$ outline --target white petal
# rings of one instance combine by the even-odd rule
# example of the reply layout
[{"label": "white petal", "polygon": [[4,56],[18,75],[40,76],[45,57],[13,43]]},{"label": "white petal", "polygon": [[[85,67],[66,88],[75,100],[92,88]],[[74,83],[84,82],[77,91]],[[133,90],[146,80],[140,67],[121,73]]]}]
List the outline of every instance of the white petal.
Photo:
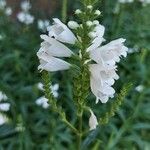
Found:
[{"label": "white petal", "polygon": [[9,111],[10,107],[10,104],[8,103],[3,103],[1,104],[0,105],[0,111]]},{"label": "white petal", "polygon": [[119,58],[122,54],[125,58],[126,57],[128,48],[124,46],[122,42],[126,41],[124,40],[126,39],[117,39],[119,40],[115,40],[111,42],[104,46],[98,48],[91,51],[90,50],[90,55],[91,59],[92,59],[98,63],[103,64],[111,65],[111,66],[115,65],[115,63],[120,61],[120,58]]},{"label": "white petal", "polygon": [[95,30],[97,34],[97,36],[102,37],[104,36],[105,28],[105,27],[99,24],[95,27]]},{"label": "white petal", "polygon": [[48,35],[41,35],[41,37],[44,41],[45,39],[45,44],[44,42],[40,45],[42,46],[40,50],[41,51],[43,51],[51,55],[51,56],[62,57],[70,57],[73,53],[72,51],[63,44],[52,38],[47,36]]},{"label": "white petal", "polygon": [[111,87],[107,85],[104,86],[99,88],[99,92],[100,90],[101,92],[110,96],[110,95],[114,95],[115,94],[115,90]]},{"label": "white petal", "polygon": [[36,104],[39,106],[41,106],[45,109],[49,107],[48,100],[49,99],[45,98],[45,96],[43,96],[41,97],[36,100]]},{"label": "white petal", "polygon": [[40,70],[44,70],[52,72],[56,71],[65,70],[69,69],[71,65],[68,63],[60,59],[54,57],[48,56],[44,55],[46,56],[42,55],[40,59],[41,59],[41,63],[38,68]]},{"label": "white petal", "polygon": [[98,124],[98,123],[97,119],[92,110],[90,110],[91,114],[90,119],[89,117],[89,122],[90,130],[92,130],[96,129],[96,128]]},{"label": "white petal", "polygon": [[44,85],[40,82],[37,84],[37,88],[42,91],[44,90]]},{"label": "white petal", "polygon": [[75,43],[77,40],[75,36],[69,28],[58,19],[56,18],[52,19],[54,20],[54,25],[48,28],[49,34],[49,36],[53,37],[51,36],[53,36],[58,40],[65,43],[75,44]]},{"label": "white petal", "polygon": [[104,103],[108,102],[109,98],[108,95],[104,94],[103,93],[99,91],[98,93],[98,97],[96,99],[96,104],[100,101],[102,102],[100,103]]},{"label": "white petal", "polygon": [[97,64],[93,64],[89,66],[90,68],[91,75],[90,80],[90,85],[92,93],[96,96],[96,103],[98,103],[99,99],[102,103],[106,103],[108,101],[109,97],[112,97],[114,95],[115,91],[115,90],[110,86],[114,84],[114,76],[115,78],[116,74],[114,74],[114,69],[113,67],[111,72],[111,70],[101,70],[104,68],[99,66],[101,65]]},{"label": "white petal", "polygon": [[7,123],[9,119],[4,115],[0,114],[0,125],[2,125],[6,123],[6,121]]},{"label": "white petal", "polygon": [[99,25],[96,26],[94,30],[95,34],[96,34],[96,38],[92,41],[92,45],[87,49],[87,52],[91,51],[99,47],[104,40],[103,36],[105,31],[105,27],[99,24]]},{"label": "white petal", "polygon": [[57,91],[59,88],[59,84],[54,84],[54,86],[53,84],[51,88],[55,91]]},{"label": "white petal", "polygon": [[8,98],[6,94],[1,91],[0,92],[0,101],[5,100],[9,99]]},{"label": "white petal", "polygon": [[104,40],[104,38],[99,36],[100,37],[96,37],[93,41],[92,44],[88,49],[87,47],[87,52],[91,51],[99,47]]}]

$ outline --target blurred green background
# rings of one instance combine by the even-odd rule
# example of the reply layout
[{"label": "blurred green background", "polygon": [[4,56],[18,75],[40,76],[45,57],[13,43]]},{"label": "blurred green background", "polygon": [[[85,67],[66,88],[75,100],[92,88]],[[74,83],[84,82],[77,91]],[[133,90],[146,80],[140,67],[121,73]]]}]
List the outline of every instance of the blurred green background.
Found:
[{"label": "blurred green background", "polygon": [[[31,0],[30,2],[32,7],[26,12],[32,16],[29,17],[30,23],[26,23],[18,19],[18,14],[23,11],[20,5],[22,0],[7,0],[7,5],[3,5],[2,0],[0,0],[0,92],[0,150],[75,150],[75,137],[58,118],[57,114],[53,113],[50,108],[40,103],[37,103],[37,99],[43,95],[43,91],[39,89],[39,85],[41,78],[37,70],[37,67],[39,63],[36,54],[40,46],[40,34],[45,33],[48,24],[47,19],[52,25],[52,18],[57,17],[69,20],[76,19],[74,16],[74,10],[81,7],[79,0],[68,0],[67,7],[67,16],[62,15],[62,0]],[[108,125],[99,127],[98,129],[92,132],[83,140],[82,150],[150,150],[150,64],[150,4],[144,5],[137,0],[132,3],[121,4],[116,0],[101,0],[96,7],[102,11],[102,15],[99,20],[106,28],[105,38],[108,42],[114,39],[121,37],[127,39],[126,44],[129,48],[129,53],[127,58],[120,62],[118,72],[120,79],[115,83],[115,88],[118,93],[125,83],[131,82],[133,86],[125,100],[123,105],[117,113],[115,117],[111,119]],[[67,72],[58,72],[53,75],[53,84],[59,83],[58,98],[59,103],[65,110],[71,123],[75,122],[74,111],[74,107],[72,101],[72,91],[71,78]],[[94,96],[89,96],[89,103],[97,114],[97,116],[102,116],[113,100],[111,100],[106,104],[94,104]],[[88,120],[85,119],[84,123],[86,127]],[[53,89],[57,90],[58,86]]]}]

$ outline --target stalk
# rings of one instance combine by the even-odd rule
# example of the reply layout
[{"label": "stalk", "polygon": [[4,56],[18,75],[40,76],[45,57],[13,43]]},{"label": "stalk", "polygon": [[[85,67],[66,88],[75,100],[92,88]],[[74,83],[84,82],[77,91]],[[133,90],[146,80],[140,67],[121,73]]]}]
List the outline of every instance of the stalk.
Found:
[{"label": "stalk", "polygon": [[67,7],[68,1],[67,0],[63,0],[62,5],[62,21],[65,23],[67,19]]}]

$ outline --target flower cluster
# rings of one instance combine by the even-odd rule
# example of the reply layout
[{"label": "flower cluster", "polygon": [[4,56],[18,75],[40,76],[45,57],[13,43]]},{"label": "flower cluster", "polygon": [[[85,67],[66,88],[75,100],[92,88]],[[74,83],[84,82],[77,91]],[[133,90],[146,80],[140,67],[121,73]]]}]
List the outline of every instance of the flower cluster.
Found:
[{"label": "flower cluster", "polygon": [[73,33],[68,29],[66,25],[65,25],[58,19],[54,19],[54,25],[48,28],[49,33],[48,37],[47,35],[41,35],[41,38],[45,41],[41,43],[41,47],[38,52],[37,55],[40,61],[40,65],[39,65],[38,69],[42,71],[43,70],[50,71],[50,72],[62,70],[67,70],[72,65],[67,62],[59,58],[60,57],[72,57],[70,56],[74,53],[72,51],[63,44],[61,42],[72,44],[75,44],[76,39]]},{"label": "flower cluster", "polygon": [[[101,45],[105,41],[104,37],[105,27],[98,22],[100,21],[94,19],[101,15],[101,12],[98,10],[94,11],[92,5],[87,5],[87,11],[90,11],[94,18],[91,20],[86,20],[84,23],[80,24],[74,21],[68,21],[68,27],[64,24],[58,19],[54,17],[54,25],[47,27],[48,35],[41,35],[41,39],[44,40],[41,44],[41,46],[37,54],[40,61],[40,65],[38,67],[39,70],[42,71],[44,70],[50,72],[65,70],[69,69],[73,64],[68,63],[65,59],[67,57],[71,59],[73,56],[78,57],[78,60],[81,59],[82,64],[81,68],[85,65],[88,69],[90,74],[90,85],[92,93],[95,95],[97,104],[100,100],[102,103],[106,103],[110,98],[114,97],[115,91],[112,86],[119,77],[116,72],[117,70],[117,64],[122,56],[125,57],[127,56],[128,47],[124,46],[125,39],[121,38],[112,41],[105,45]],[[98,124],[97,118],[96,117],[91,109],[89,109],[91,116],[89,120],[90,131],[91,130],[95,129]],[[78,55],[67,47],[68,44],[78,48]],[[85,17],[83,12],[78,9],[74,12],[80,17]],[[79,44],[82,47],[78,47]],[[73,31],[72,33],[71,28]]]},{"label": "flower cluster", "polygon": [[[91,89],[94,94],[96,97],[96,103],[98,103],[99,99],[102,103],[106,103],[108,101],[109,97],[114,97],[115,90],[111,87],[115,82],[115,80],[119,79],[119,77],[116,73],[116,69],[117,69],[116,63],[120,61],[120,57],[122,56],[126,57],[127,55],[127,51],[128,49],[122,44],[126,41],[123,39],[118,39],[111,42],[106,45],[102,46],[98,45],[96,47],[94,42],[90,47],[90,58],[96,62],[96,63],[90,65],[91,77]],[[91,48],[92,46],[92,50]],[[94,50],[93,48],[94,46]]]},{"label": "flower cluster", "polygon": [[45,32],[48,26],[50,25],[49,20],[43,20],[39,19],[37,23],[38,25],[38,29],[44,32]]},{"label": "flower cluster", "polygon": [[7,4],[5,0],[0,0],[0,10],[1,10],[6,14],[4,15],[10,16],[12,13],[12,9],[9,7],[7,7]]},{"label": "flower cluster", "polygon": [[[133,0],[118,0],[120,4],[121,3],[131,3],[135,1]],[[150,4],[150,0],[139,0],[139,3],[140,1],[143,5],[144,6],[148,4]]]},{"label": "flower cluster", "polygon": [[30,8],[31,10],[31,5],[28,1],[24,1],[21,3],[21,7],[22,11],[18,13],[17,17],[20,22],[25,24],[28,25],[33,23],[34,19],[34,18],[29,12]]},{"label": "flower cluster", "polygon": [[120,3],[130,3],[134,2],[134,0],[119,0]]},{"label": "flower cluster", "polygon": [[[36,100],[36,104],[39,106],[41,106],[45,109],[47,109],[49,106],[47,97],[46,99],[45,96],[43,96],[41,97]],[[51,85],[50,88],[52,93],[55,98],[58,98],[59,94],[58,92],[59,88],[59,84],[53,84],[55,85]],[[38,89],[42,91],[44,90],[43,85],[42,83],[38,83],[37,86]]]}]

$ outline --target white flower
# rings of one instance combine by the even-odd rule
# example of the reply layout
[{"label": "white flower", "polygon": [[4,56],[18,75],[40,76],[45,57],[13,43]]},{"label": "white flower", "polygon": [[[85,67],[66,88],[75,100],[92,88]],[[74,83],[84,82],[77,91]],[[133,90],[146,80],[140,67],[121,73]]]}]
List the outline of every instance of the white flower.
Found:
[{"label": "white flower", "polygon": [[[59,94],[58,92],[59,88],[59,84],[56,83],[56,84],[50,86],[51,91],[54,97],[57,98],[58,98]],[[43,91],[44,89],[43,85],[44,86],[42,83],[38,83],[37,86],[39,90]]]},{"label": "white flower", "polygon": [[31,5],[29,1],[23,1],[21,4],[21,9],[26,12],[30,10],[31,9]]},{"label": "white flower", "polygon": [[127,55],[128,48],[123,45],[123,44],[125,41],[126,40],[121,38],[116,40],[115,40],[111,42],[106,45],[99,47],[91,51],[90,52],[90,57],[96,62],[100,64],[107,65],[115,65],[115,63],[120,61],[120,57],[122,56],[126,57]]},{"label": "white flower", "polygon": [[44,85],[40,82],[37,84],[37,88],[42,91],[44,90]]},{"label": "white flower", "polygon": [[45,109],[47,109],[49,107],[48,100],[48,99],[43,96],[44,97],[41,97],[36,100],[36,104],[39,106],[41,106]]},{"label": "white flower", "polygon": [[83,12],[79,9],[78,8],[75,12],[75,14],[79,15],[80,14]]},{"label": "white flower", "polygon": [[5,14],[8,16],[10,16],[12,13],[12,9],[9,7],[8,6],[5,10]]},{"label": "white flower", "polygon": [[91,115],[89,119],[89,124],[90,130],[92,130],[96,129],[96,128],[98,124],[98,123],[97,119],[92,110],[90,110]]},{"label": "white flower", "polygon": [[73,21],[69,21],[68,23],[68,27],[71,29],[76,29],[80,26],[79,25],[77,22]]},{"label": "white flower", "polygon": [[50,86],[52,93],[55,98],[58,98],[59,94],[58,92],[59,88],[59,84],[55,84]]},{"label": "white flower", "polygon": [[147,6],[145,5],[150,4],[150,0],[138,0],[144,5],[142,6]]},{"label": "white flower", "polygon": [[50,24],[48,20],[40,20],[42,19],[38,20],[38,28],[43,31],[46,31],[47,28]]},{"label": "white flower", "polygon": [[4,100],[4,101],[8,99],[6,95],[7,94],[4,94],[1,90],[0,93],[0,101]]},{"label": "white flower", "polygon": [[91,45],[87,50],[87,52],[91,51],[95,49],[101,45],[101,44],[104,40],[103,36],[105,31],[105,27],[99,24],[94,28],[93,32],[94,32],[96,36],[97,37],[93,39],[95,40],[93,40]]},{"label": "white flower", "polygon": [[58,19],[56,18],[52,19],[54,20],[54,25],[51,26],[46,29],[49,31],[49,36],[52,37],[53,37],[57,40],[61,42],[72,44],[75,44],[76,40],[77,40],[75,36],[69,28]]},{"label": "white flower", "polygon": [[136,87],[135,90],[140,93],[144,90],[144,86],[142,85],[140,85]]},{"label": "white flower", "polygon": [[23,12],[19,12],[21,13],[18,13],[17,17],[18,19],[21,23],[25,23],[27,25],[32,24],[34,20],[34,17],[28,13]]},{"label": "white flower", "polygon": [[0,0],[0,10],[1,10],[8,16],[10,16],[12,13],[12,9],[9,7],[7,7],[7,4],[5,0]]},{"label": "white flower", "polygon": [[71,65],[65,61],[55,57],[72,57],[70,56],[74,53],[72,51],[63,44],[52,38],[46,35],[41,35],[41,38],[45,41],[41,43],[41,47],[39,51],[38,50],[37,55],[40,61],[40,65],[39,65],[38,69],[42,71],[43,70],[50,71],[50,72],[62,70],[66,70],[70,68]]},{"label": "white flower", "polygon": [[4,115],[0,114],[0,125],[2,125],[6,123],[7,121],[8,123],[8,118]]},{"label": "white flower", "polygon": [[[9,98],[5,95],[7,94],[4,94],[1,90],[0,92],[0,111],[9,111],[10,108],[10,104],[7,102],[3,102],[1,101],[5,101]],[[2,103],[1,104],[1,102],[2,102]]]},{"label": "white flower", "polygon": [[92,44],[93,43],[87,50],[89,53],[91,61],[92,60],[96,63],[94,64],[90,64],[89,67],[91,73],[90,82],[91,89],[92,93],[96,96],[96,103],[100,102],[99,101],[99,99],[102,103],[106,103],[109,99],[114,97],[115,91],[111,86],[116,82],[114,81],[119,79],[119,77],[116,72],[117,70],[116,63],[120,61],[120,57],[122,56],[126,57],[127,55],[128,48],[124,46],[125,39],[120,38],[120,39],[115,40],[103,46],[101,46],[101,44],[104,40],[104,38],[103,37],[105,28],[103,26],[99,25],[97,25],[94,30],[97,35],[97,37],[93,40]]},{"label": "white flower", "polygon": [[115,92],[115,90],[110,86],[114,84],[114,80],[119,78],[114,69],[115,68],[102,67],[101,65],[97,64],[91,64],[90,67],[91,77],[90,81],[91,89],[92,93],[96,96],[96,103],[100,102],[99,101],[99,99],[102,103],[106,103],[108,101],[109,97],[113,97],[113,96]]},{"label": "white flower", "polygon": [[30,7],[31,9],[31,4],[27,1],[25,1],[21,3],[21,7],[22,11],[17,14],[17,17],[20,22],[25,24],[28,25],[33,23],[34,22],[34,18],[29,12]]},{"label": "white flower", "polygon": [[120,3],[130,3],[134,2],[134,0],[119,0]]},{"label": "white flower", "polygon": [[4,9],[6,6],[6,1],[4,0],[0,0],[0,9]]},{"label": "white flower", "polygon": [[101,16],[101,12],[98,10],[96,10],[95,13],[95,15],[99,16],[100,14]]},{"label": "white flower", "polygon": [[51,56],[45,53],[39,53],[38,56],[40,60],[40,64],[38,68],[38,70],[42,70],[40,71],[45,70],[51,72],[63,70],[66,70],[70,68],[70,64],[62,60]]},{"label": "white flower", "polygon": [[0,106],[0,111],[9,111],[10,107],[10,104],[8,103],[1,103]]}]

